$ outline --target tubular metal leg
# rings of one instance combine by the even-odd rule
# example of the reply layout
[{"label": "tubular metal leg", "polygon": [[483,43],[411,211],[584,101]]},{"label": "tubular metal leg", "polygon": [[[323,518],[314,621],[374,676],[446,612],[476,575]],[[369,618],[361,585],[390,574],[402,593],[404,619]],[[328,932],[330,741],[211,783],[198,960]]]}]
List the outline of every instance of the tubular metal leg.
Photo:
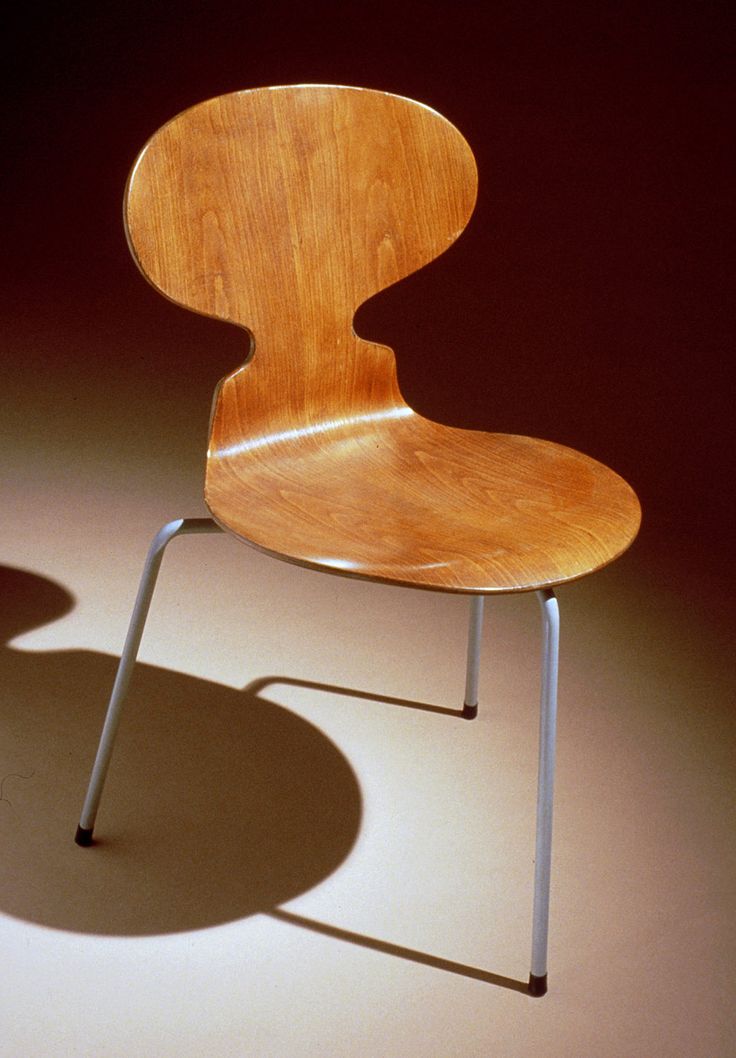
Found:
[{"label": "tubular metal leg", "polygon": [[558,659],[559,649],[559,607],[554,593],[551,589],[536,592],[542,610],[543,630],[543,650],[537,807],[536,844],[531,969],[528,992],[534,996],[543,996],[547,990],[547,959],[550,889],[553,798],[556,732]]},{"label": "tubular metal leg", "polygon": [[94,766],[75,839],[78,845],[87,846],[92,844],[93,829],[102,792],[113,749],[123,703],[137,655],[164,551],[168,543],[176,536],[188,533],[206,533],[223,531],[211,518],[178,519],[167,524],[158,533],[151,544],[142,575],[125,642],[111,696]]},{"label": "tubular metal leg", "polygon": [[479,678],[480,654],[484,608],[484,595],[471,596],[471,605],[469,625],[466,683],[463,714],[465,718],[471,719],[477,717]]}]

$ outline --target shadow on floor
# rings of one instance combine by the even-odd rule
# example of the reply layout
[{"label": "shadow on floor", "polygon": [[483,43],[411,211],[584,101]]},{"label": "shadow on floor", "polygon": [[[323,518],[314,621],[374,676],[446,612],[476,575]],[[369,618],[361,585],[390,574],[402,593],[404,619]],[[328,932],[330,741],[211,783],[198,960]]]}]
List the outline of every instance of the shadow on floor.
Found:
[{"label": "shadow on floor", "polygon": [[[74,845],[74,831],[118,659],[88,651],[31,652],[4,647],[0,651],[0,911],[48,927],[101,935],[151,935],[203,928],[257,913],[382,953],[518,991],[528,991],[525,983],[300,916],[278,907],[320,883],[348,856],[360,829],[361,799],[357,778],[340,750],[314,725],[263,696],[269,686],[284,684],[462,718],[459,710],[277,675],[259,678],[240,691],[180,673],[140,663],[136,666],[91,849]],[[0,567],[0,593],[5,601],[3,642],[60,617],[74,605],[73,597],[61,586],[28,571]]]},{"label": "shadow on floor", "polygon": [[455,974],[523,993],[528,993],[529,989],[528,983],[493,973],[489,971],[450,960],[327,924],[281,909],[275,909],[267,913],[271,918],[346,942],[446,972]]},{"label": "shadow on floor", "polygon": [[464,719],[473,719],[476,712],[461,708],[453,708],[386,695],[314,681],[296,678],[272,675],[259,678],[248,686],[253,693],[261,694],[267,687],[280,685],[306,688],[363,701],[393,705],[414,710]]},{"label": "shadow on floor", "polygon": [[[141,663],[136,667],[98,820],[95,848],[81,849],[72,840],[118,659],[87,651],[29,652],[3,647],[0,658],[0,911],[53,928],[108,935],[144,935],[202,928],[268,910],[319,884],[346,859],[360,830],[361,796],[355,773],[338,748],[315,726],[248,687],[242,691]],[[4,641],[61,616],[74,602],[64,588],[27,571],[0,568]]]}]

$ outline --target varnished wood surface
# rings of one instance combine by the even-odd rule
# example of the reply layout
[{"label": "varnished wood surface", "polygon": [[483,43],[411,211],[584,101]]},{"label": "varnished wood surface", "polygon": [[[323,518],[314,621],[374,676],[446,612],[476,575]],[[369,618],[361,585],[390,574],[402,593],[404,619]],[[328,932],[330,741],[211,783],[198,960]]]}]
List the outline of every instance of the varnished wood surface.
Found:
[{"label": "varnished wood surface", "polygon": [[476,167],[468,145],[454,127],[427,107],[385,93],[325,86],[301,86],[236,93],[203,103],[174,119],[149,141],[131,175],[125,206],[130,245],[143,272],[165,295],[194,310],[237,323],[250,331],[252,358],[219,386],[213,409],[205,493],[214,518],[244,540],[286,560],[346,574],[440,590],[490,593],[529,590],[573,580],[607,564],[629,545],[639,526],[639,505],[632,491],[614,472],[572,450],[534,439],[453,429],[425,420],[407,407],[397,387],[393,351],[358,338],[351,327],[355,311],[364,300],[435,258],[455,240],[469,219],[476,197]]}]

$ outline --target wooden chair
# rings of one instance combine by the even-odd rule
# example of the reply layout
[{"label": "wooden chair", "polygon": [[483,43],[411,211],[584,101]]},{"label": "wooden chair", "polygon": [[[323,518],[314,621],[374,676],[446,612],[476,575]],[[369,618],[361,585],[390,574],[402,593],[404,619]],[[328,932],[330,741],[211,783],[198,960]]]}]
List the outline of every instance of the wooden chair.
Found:
[{"label": "wooden chair", "polygon": [[335,574],[470,596],[471,607],[464,717],[477,711],[478,663],[484,596],[536,591],[541,605],[544,635],[536,853],[530,993],[541,996],[547,990],[547,950],[559,612],[553,588],[604,567],[626,549],[637,533],[641,511],[632,489],[611,470],[569,448],[531,438],[450,428],[427,420],[407,406],[398,388],[393,351],[356,336],[351,325],[356,309],[368,298],[426,264],[450,246],[467,224],[476,198],[476,167],[469,145],[452,125],[427,106],[380,91],[309,85],[240,91],[198,104],[171,120],[145,146],[133,167],[125,197],[125,222],[132,253],[142,272],[162,294],[191,310],[238,324],[251,335],[247,362],[219,384],[214,397],[204,495],[213,519],[180,519],[162,528],[150,548],[76,839],[89,846],[120,712],[165,546],[176,534],[224,530],[276,558]]}]

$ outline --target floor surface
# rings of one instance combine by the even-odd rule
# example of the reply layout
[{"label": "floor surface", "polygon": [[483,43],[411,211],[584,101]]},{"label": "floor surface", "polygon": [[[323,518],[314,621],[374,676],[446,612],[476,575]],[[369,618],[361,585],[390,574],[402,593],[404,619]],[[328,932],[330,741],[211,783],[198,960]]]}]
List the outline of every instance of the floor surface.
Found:
[{"label": "floor surface", "polygon": [[321,576],[267,558],[225,537],[186,537],[173,543],[165,561],[100,815],[97,847],[80,850],[72,837],[149,536],[170,516],[204,514],[198,496],[199,463],[156,452],[156,480],[145,457],[157,393],[141,394],[132,417],[119,391],[87,412],[111,442],[87,447],[75,418],[75,384],[40,376],[15,393],[0,580],[8,644],[0,661],[0,948],[5,959],[0,1001],[1,1058],[152,1058],[352,1056],[611,1058],[726,1058],[736,1052],[733,1008],[734,904],[734,733],[733,620],[706,559],[678,541],[647,536],[613,568],[560,592],[562,640],[549,992],[541,1001],[524,995],[530,944],[539,644],[538,609],[532,597],[506,598],[489,604],[484,639],[480,716],[473,723],[460,719],[467,613],[464,599]]}]

